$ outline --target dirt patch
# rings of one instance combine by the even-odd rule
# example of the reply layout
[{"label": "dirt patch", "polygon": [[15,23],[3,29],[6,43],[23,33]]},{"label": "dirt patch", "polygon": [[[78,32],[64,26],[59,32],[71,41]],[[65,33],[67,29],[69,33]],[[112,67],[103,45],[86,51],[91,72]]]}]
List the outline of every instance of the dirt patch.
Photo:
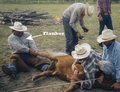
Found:
[{"label": "dirt patch", "polygon": [[56,77],[43,77],[35,81],[31,81],[31,77],[36,74],[39,73],[40,73],[40,71],[35,69],[36,68],[30,67],[30,70],[27,72],[22,72],[17,75],[17,79],[15,80],[14,80],[2,73],[1,69],[0,68],[1,73],[0,76],[1,74],[0,83],[0,92],[12,92],[14,91],[23,92],[22,90],[24,90],[24,92],[63,92],[63,90],[67,88],[68,86],[69,85],[65,85],[57,86],[58,85],[62,84],[60,83],[65,83],[67,82],[63,81]]},{"label": "dirt patch", "polygon": [[[64,90],[68,88],[69,84],[69,82],[65,81],[62,80],[55,76],[53,77],[42,77],[34,81],[31,81],[32,76],[36,74],[40,73],[40,71],[32,67],[31,66],[28,72],[22,72],[17,75],[17,79],[15,80],[11,79],[10,77],[5,75],[2,71],[0,67],[0,92],[64,92]],[[79,88],[72,91],[73,92],[111,92],[109,91],[108,91],[100,89],[84,90],[82,90]]]}]

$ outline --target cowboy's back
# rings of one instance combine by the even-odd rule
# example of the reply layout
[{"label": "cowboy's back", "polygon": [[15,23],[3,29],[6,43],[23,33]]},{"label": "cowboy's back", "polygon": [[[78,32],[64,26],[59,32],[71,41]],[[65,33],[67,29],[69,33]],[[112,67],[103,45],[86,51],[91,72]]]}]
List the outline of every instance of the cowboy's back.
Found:
[{"label": "cowboy's back", "polygon": [[[70,25],[74,28],[75,28],[77,27],[73,24],[76,23],[78,21],[80,21],[80,25],[83,26],[84,24],[83,23],[83,19],[80,19],[80,16],[83,12],[85,8],[85,4],[81,3],[75,3],[73,4],[64,11],[63,14],[64,17],[70,19]],[[76,30],[75,30],[76,32],[78,31]]]},{"label": "cowboy's back", "polygon": [[73,4],[66,9],[63,13],[63,15],[65,18],[72,19],[72,18],[75,19],[75,15],[77,14],[77,15],[80,19],[79,15],[80,16],[84,10],[85,6],[85,4],[81,3],[75,3]]}]

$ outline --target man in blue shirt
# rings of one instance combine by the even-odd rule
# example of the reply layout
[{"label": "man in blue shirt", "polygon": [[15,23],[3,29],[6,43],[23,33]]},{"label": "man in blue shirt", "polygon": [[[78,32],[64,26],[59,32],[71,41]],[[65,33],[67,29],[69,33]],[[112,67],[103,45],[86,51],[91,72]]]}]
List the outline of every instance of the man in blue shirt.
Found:
[{"label": "man in blue shirt", "polygon": [[[98,43],[102,43],[103,45],[103,50],[102,61],[99,62],[99,66],[102,71],[107,75],[109,75],[109,74],[113,76],[113,78],[117,81],[110,86],[114,88],[114,90],[120,90],[120,43],[115,40],[116,36],[116,35],[113,34],[113,30],[108,29],[104,29],[106,30],[103,30],[101,35],[99,35],[97,39]],[[99,83],[103,84],[102,83],[104,78],[104,75],[102,75],[99,81]]]}]

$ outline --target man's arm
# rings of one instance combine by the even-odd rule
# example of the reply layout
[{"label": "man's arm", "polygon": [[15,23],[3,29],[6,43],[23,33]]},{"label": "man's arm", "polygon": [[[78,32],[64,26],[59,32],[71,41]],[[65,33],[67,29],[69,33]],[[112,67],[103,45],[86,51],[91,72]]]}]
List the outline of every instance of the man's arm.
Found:
[{"label": "man's arm", "polygon": [[29,44],[30,48],[36,51],[38,50],[38,49],[34,40],[33,38],[33,40],[29,40]]},{"label": "man's arm", "polygon": [[79,32],[78,31],[76,24],[78,15],[77,16],[77,12],[78,11],[74,10],[71,15],[70,21],[69,24],[74,30],[75,32]]},{"label": "man's arm", "polygon": [[11,48],[13,53],[28,53],[29,52],[29,48],[27,46],[23,45],[21,45],[19,41],[15,38],[14,37],[10,37],[9,39],[8,37],[8,44],[9,44]]},{"label": "man's arm", "polygon": [[95,74],[93,73],[87,73],[86,71],[85,76],[85,82],[81,82],[81,89],[85,89],[83,88],[87,89],[91,89],[95,81],[96,80],[90,80],[95,78]]}]

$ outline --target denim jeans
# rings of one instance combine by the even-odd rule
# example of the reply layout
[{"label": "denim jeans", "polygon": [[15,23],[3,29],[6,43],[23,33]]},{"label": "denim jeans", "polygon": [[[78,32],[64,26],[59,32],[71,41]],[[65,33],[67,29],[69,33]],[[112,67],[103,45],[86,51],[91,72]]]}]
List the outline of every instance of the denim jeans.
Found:
[{"label": "denim jeans", "polygon": [[71,53],[74,49],[75,45],[79,44],[78,43],[77,31],[76,33],[71,26],[70,27],[69,22],[70,20],[64,17],[63,18],[63,23],[64,29],[66,40],[66,53],[70,55],[71,55]]},{"label": "denim jeans", "polygon": [[14,72],[17,73],[17,71],[16,67],[12,64],[8,64],[8,68]]},{"label": "denim jeans", "polygon": [[99,27],[100,25],[99,31],[99,35],[101,35],[103,30],[104,30],[105,24],[107,28],[113,30],[112,19],[111,20],[111,15],[102,15],[103,21],[100,21],[99,19]]},{"label": "denim jeans", "polygon": [[113,64],[111,62],[107,61],[102,61],[102,67],[100,68],[106,75],[110,74],[114,76],[112,77],[115,77],[115,68]]},{"label": "denim jeans", "polygon": [[[13,64],[9,64],[8,67],[9,69],[16,73],[17,73],[17,69],[16,68]],[[40,68],[39,70],[42,71],[46,71],[49,65],[50,64],[45,64],[41,67]]]},{"label": "denim jeans", "polygon": [[46,71],[49,65],[50,64],[44,64],[42,67],[41,66],[39,70],[42,71]]},{"label": "denim jeans", "polygon": [[23,61],[27,64],[29,63],[30,54],[26,53],[21,53],[20,55]]}]

